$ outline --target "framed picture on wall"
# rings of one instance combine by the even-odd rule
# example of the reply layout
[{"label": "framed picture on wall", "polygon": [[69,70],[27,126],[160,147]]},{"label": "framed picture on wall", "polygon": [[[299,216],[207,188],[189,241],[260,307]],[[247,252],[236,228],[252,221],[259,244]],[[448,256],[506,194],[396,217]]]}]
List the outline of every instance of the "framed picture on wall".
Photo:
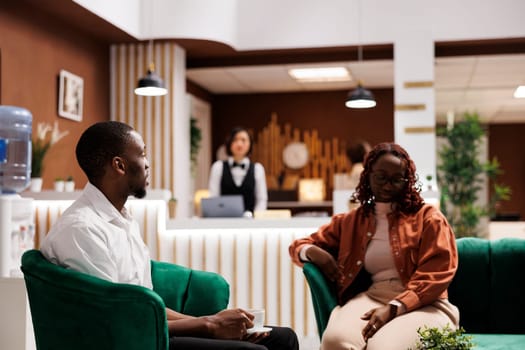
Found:
[{"label": "framed picture on wall", "polygon": [[83,103],[83,79],[76,75],[61,69],[59,77],[59,95],[58,112],[59,116],[77,121],[82,121]]},{"label": "framed picture on wall", "polygon": [[1,83],[2,81],[1,77],[2,75],[2,61],[1,48],[0,50],[0,103],[1,105],[2,89]]}]

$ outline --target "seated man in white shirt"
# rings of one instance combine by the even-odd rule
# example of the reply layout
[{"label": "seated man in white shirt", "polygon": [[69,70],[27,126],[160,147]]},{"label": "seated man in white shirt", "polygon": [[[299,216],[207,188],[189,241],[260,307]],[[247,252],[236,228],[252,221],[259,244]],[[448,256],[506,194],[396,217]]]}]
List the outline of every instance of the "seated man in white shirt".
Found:
[{"label": "seated man in white shirt", "polygon": [[[152,288],[149,252],[140,235],[138,223],[129,215],[124,206],[129,195],[142,198],[146,195],[149,173],[149,165],[145,152],[145,146],[141,136],[127,124],[116,122],[101,122],[91,126],[82,134],[76,148],[76,155],[79,165],[86,174],[89,181],[80,197],[62,215],[42,243],[41,250],[44,256],[53,263],[117,283],[127,283]],[[224,310],[214,315],[199,317],[190,316],[166,309],[170,339],[170,349],[245,349],[298,350],[297,336],[290,328],[274,327],[271,332],[247,334],[247,329],[253,326],[253,315],[242,309]]]}]

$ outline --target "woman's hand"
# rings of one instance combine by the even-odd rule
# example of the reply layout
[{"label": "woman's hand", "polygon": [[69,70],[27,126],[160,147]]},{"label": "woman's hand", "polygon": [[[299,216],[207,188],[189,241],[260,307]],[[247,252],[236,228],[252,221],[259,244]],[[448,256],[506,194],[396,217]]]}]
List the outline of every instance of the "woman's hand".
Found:
[{"label": "woman's hand", "polygon": [[373,309],[364,314],[360,319],[366,320],[370,320],[363,329],[362,334],[366,342],[370,338],[383,326],[391,320],[390,306],[389,304]]},{"label": "woman's hand", "polygon": [[243,339],[247,336],[246,329],[253,327],[253,315],[242,309],[227,309],[229,310],[224,310],[212,316],[208,316],[209,328],[211,337],[217,339]]},{"label": "woman's hand", "polygon": [[337,266],[337,264],[333,256],[326,251],[314,245],[313,245],[307,249],[306,254],[309,260],[321,269],[321,270],[330,281],[336,281],[340,278],[341,274]]}]

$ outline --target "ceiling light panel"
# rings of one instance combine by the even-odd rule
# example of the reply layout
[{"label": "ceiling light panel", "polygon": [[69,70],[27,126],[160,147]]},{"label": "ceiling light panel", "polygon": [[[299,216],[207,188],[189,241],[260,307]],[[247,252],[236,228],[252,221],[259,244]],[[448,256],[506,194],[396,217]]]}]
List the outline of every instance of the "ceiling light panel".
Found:
[{"label": "ceiling light panel", "polygon": [[316,67],[314,68],[294,68],[289,70],[288,73],[290,76],[300,82],[323,82],[344,81],[348,81],[353,80],[348,69],[344,67]]}]

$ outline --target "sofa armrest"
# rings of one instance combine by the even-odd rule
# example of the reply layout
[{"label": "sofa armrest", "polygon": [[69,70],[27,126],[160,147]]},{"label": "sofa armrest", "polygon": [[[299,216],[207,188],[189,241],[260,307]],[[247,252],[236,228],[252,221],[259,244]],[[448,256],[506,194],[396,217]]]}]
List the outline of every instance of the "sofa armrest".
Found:
[{"label": "sofa armrest", "polygon": [[198,316],[214,314],[226,308],[228,304],[230,295],[229,285],[223,277],[218,274],[210,272],[196,270],[192,270],[188,288],[188,295],[184,306],[183,313]]},{"label": "sofa armrest", "polygon": [[312,298],[313,305],[317,323],[319,337],[321,338],[323,333],[326,328],[331,312],[337,304],[337,301],[335,285],[326,278],[319,268],[315,265],[308,262],[304,264],[303,271],[309,286]]},{"label": "sofa armrest", "polygon": [[148,288],[134,285],[114,283],[55,265],[47,261],[37,249],[25,252],[22,258],[22,266],[31,312],[36,345],[38,349],[67,349],[86,350],[90,349],[135,350],[143,349],[168,350],[168,330],[164,303],[159,296]]},{"label": "sofa armrest", "polygon": [[154,290],[160,295],[167,307],[175,311],[194,316],[210,315],[226,308],[229,300],[229,285],[222,276],[212,272],[193,270],[179,265],[151,260],[152,279]]}]

